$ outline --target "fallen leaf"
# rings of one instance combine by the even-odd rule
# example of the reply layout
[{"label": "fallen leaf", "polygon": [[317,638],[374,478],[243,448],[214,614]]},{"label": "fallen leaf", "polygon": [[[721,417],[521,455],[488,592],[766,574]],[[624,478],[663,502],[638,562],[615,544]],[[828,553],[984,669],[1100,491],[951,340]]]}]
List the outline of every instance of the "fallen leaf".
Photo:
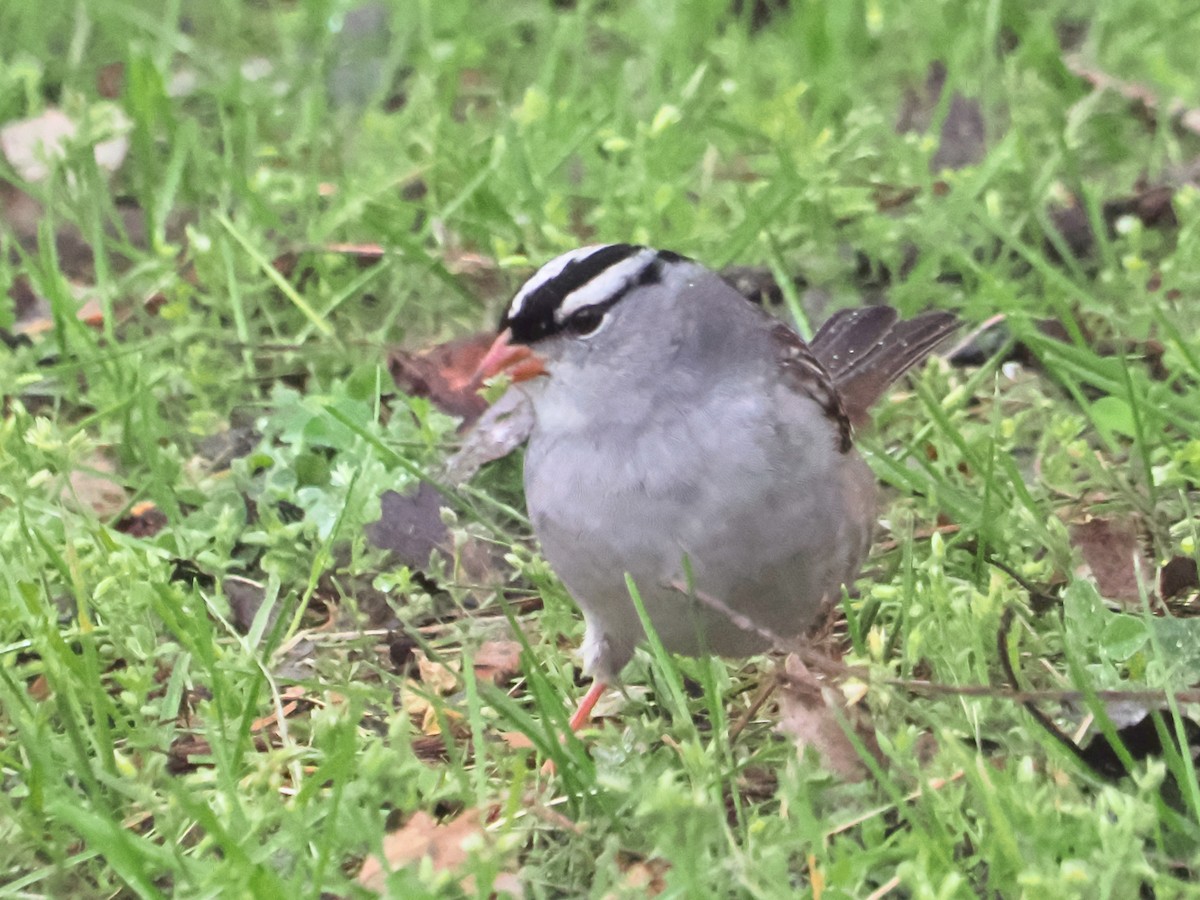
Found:
[{"label": "fallen leaf", "polygon": [[1071,525],[1069,531],[1071,545],[1081,553],[1086,569],[1079,574],[1090,575],[1100,594],[1107,599],[1130,604],[1139,604],[1143,590],[1150,590],[1154,583],[1151,575],[1152,569],[1146,558],[1138,537],[1138,529],[1132,524],[1111,519],[1093,518]]},{"label": "fallen leaf", "polygon": [[[49,304],[35,295],[35,303],[15,323],[14,330],[18,335],[34,336],[52,331],[56,325]],[[75,282],[69,282],[68,286],[72,294],[80,302],[75,312],[78,320],[93,328],[98,328],[103,325],[103,312],[98,300],[87,296],[88,288]]]},{"label": "fallen leaf", "polygon": [[281,711],[284,718],[291,718],[292,714],[299,708],[301,700],[305,699],[306,693],[305,687],[293,684],[280,693],[281,706],[280,710],[274,710],[267,715],[255,720],[251,725],[249,729],[251,733],[256,733],[278,727],[279,715]]},{"label": "fallen leaf", "polygon": [[[416,665],[417,679],[424,690],[406,689],[401,693],[401,705],[412,721],[419,723],[422,733],[428,736],[441,734],[441,725],[434,704],[427,698],[429,694],[444,696],[451,694],[458,689],[459,680],[458,673],[448,665],[429,659],[422,649],[417,648],[412,651],[412,658]],[[443,709],[445,715],[451,715],[449,710]]]},{"label": "fallen leaf", "polygon": [[[239,633],[248,634],[266,597],[266,589],[263,584],[240,576],[227,576],[222,582],[222,590],[230,607],[230,620]],[[270,613],[266,628],[269,632],[279,613],[277,608]]]},{"label": "fallen leaf", "polygon": [[211,747],[208,741],[194,735],[182,735],[172,741],[167,752],[167,758],[166,769],[169,774],[181,774],[193,771],[203,764],[194,758],[211,756]]},{"label": "fallen leaf", "polygon": [[123,62],[113,62],[102,67],[97,71],[96,80],[97,93],[106,99],[115,100],[119,98],[123,92],[125,72]]},{"label": "fallen leaf", "polygon": [[495,541],[471,532],[458,531],[455,535],[453,552],[456,565],[453,575],[455,582],[461,587],[466,587],[477,603],[482,603],[506,581],[508,571],[503,564],[503,553]]},{"label": "fallen leaf", "polygon": [[955,92],[951,97],[949,108],[940,128],[938,148],[930,162],[931,171],[937,172],[946,169],[957,170],[981,162],[986,154],[986,127],[981,106],[978,101]]},{"label": "fallen leaf", "polygon": [[52,694],[49,682],[45,675],[39,674],[28,684],[28,691],[31,698],[36,701],[40,702],[49,698]]},{"label": "fallen leaf", "polygon": [[880,754],[873,732],[861,708],[850,706],[839,692],[814,676],[798,657],[792,653],[785,662],[786,680],[782,683],[779,696],[780,717],[779,730],[795,739],[799,753],[810,747],[817,753],[826,769],[845,781],[856,782],[865,779],[868,770],[843,726],[843,720],[849,723],[862,743],[878,758]]},{"label": "fallen leaf", "polygon": [[[76,137],[78,128],[74,120],[57,108],[49,108],[36,117],[10,122],[0,129],[0,149],[10,164],[25,181],[38,182],[47,178],[53,162],[66,156],[68,146]],[[119,108],[112,104],[104,104],[101,111],[108,119],[106,132],[114,136],[93,144],[93,151],[97,164],[108,171],[114,171],[120,167],[129,148],[129,139],[126,133],[132,124]]]},{"label": "fallen leaf", "polygon": [[531,739],[525,733],[508,731],[509,732],[502,732],[498,735],[504,743],[512,749],[532,749],[536,746]]},{"label": "fallen leaf", "polygon": [[532,409],[525,392],[510,389],[484,412],[466,435],[460,448],[447,462],[445,469],[445,481],[456,485],[466,483],[487,463],[506,456],[523,443],[532,431],[534,420]]},{"label": "fallen leaf", "polygon": [[1159,596],[1164,599],[1171,599],[1186,592],[1200,588],[1200,573],[1195,559],[1191,557],[1176,556],[1163,565],[1159,572],[1158,583]]},{"label": "fallen leaf", "polygon": [[412,396],[428,398],[440,409],[448,414],[461,417],[468,423],[478,418],[488,405],[478,392],[479,385],[474,380],[475,370],[495,338],[494,333],[484,332],[453,340],[418,353],[395,349],[388,354],[388,369],[398,387]]},{"label": "fallen leaf", "polygon": [[[366,889],[382,893],[386,891],[388,873],[428,859],[436,872],[456,871],[468,862],[474,848],[486,848],[490,842],[483,824],[486,817],[477,809],[470,807],[451,820],[440,824],[425,811],[416,811],[401,828],[385,836],[381,856],[370,856],[364,862],[357,876],[358,883]],[[524,895],[523,885],[513,873],[500,873],[490,886],[492,891],[519,897]],[[468,893],[475,893],[474,877],[469,875],[462,880],[461,887]]]},{"label": "fallen leaf", "polygon": [[93,453],[82,465],[71,472],[68,478],[69,486],[63,490],[63,501],[73,502],[91,511],[101,518],[111,517],[124,509],[127,502],[126,489],[111,476],[115,471],[113,463],[103,455]]},{"label": "fallen leaf", "polygon": [[[207,740],[192,734],[185,734],[174,739],[168,749],[166,770],[171,774],[182,774],[193,771],[202,766],[214,766],[211,745]],[[257,753],[266,753],[281,746],[276,729],[253,735],[252,744]]]},{"label": "fallen leaf", "polygon": [[[391,551],[396,564],[406,566],[423,578],[425,587],[432,591],[438,589],[438,583],[429,577],[432,572],[467,590],[481,603],[503,580],[500,552],[494,542],[481,537],[469,528],[450,531],[442,519],[443,494],[436,488],[424,482],[412,493],[404,495],[388,490],[381,497],[381,518],[365,527],[368,540],[375,547]],[[441,567],[432,564],[434,556],[452,565]]]},{"label": "fallen leaf", "polygon": [[116,525],[117,530],[130,536],[143,539],[152,537],[160,532],[168,523],[167,517],[153,502],[144,501],[136,504],[130,509],[129,514],[120,519]]},{"label": "fallen leaf", "polygon": [[477,679],[488,681],[497,686],[502,686],[510,682],[520,670],[520,656],[522,648],[519,642],[508,640],[485,641],[474,654],[474,671]]},{"label": "fallen leaf", "polygon": [[452,693],[458,689],[459,681],[458,673],[448,665],[428,658],[422,649],[417,648],[413,653],[421,683],[431,692],[444,696]]},{"label": "fallen leaf", "polygon": [[[1173,203],[1175,188],[1165,185],[1140,182],[1135,187],[1133,193],[1104,201],[1101,207],[1100,216],[1105,225],[1108,239],[1116,238],[1118,231],[1118,221],[1125,216],[1136,218],[1147,228],[1169,229],[1179,226]],[[1063,199],[1050,205],[1047,212],[1050,223],[1058,234],[1070,255],[1078,259],[1085,259],[1091,254],[1096,244],[1096,236],[1092,226],[1092,218],[1075,194],[1069,192]],[[1046,252],[1053,261],[1063,262],[1062,254],[1052,241],[1046,241]]]},{"label": "fallen leaf", "polygon": [[655,897],[663,893],[667,888],[666,877],[671,868],[671,862],[658,857],[645,858],[621,852],[618,856],[618,864],[622,872],[622,881],[624,886],[648,897]]},{"label": "fallen leaf", "polygon": [[[930,170],[935,173],[945,169],[959,169],[981,162],[986,153],[986,125],[981,106],[977,100],[954,91],[951,96],[939,130],[938,147],[930,161]],[[933,117],[940,104],[948,74],[944,63],[935,59],[928,68],[925,83],[920,89],[908,88],[905,93],[896,127],[897,133],[926,132],[933,124]]]},{"label": "fallen leaf", "polygon": [[1154,124],[1163,111],[1181,129],[1200,135],[1200,109],[1189,107],[1180,100],[1176,99],[1165,101],[1148,86],[1120,79],[1108,74],[1079,54],[1069,54],[1064,57],[1064,64],[1068,71],[1085,81],[1097,90],[1111,90],[1144,111],[1149,122]]},{"label": "fallen leaf", "polygon": [[412,738],[411,745],[414,753],[418,759],[427,762],[446,762],[449,758],[445,739],[440,735],[419,735]]},{"label": "fallen leaf", "polygon": [[423,481],[414,492],[409,495],[387,490],[381,497],[381,519],[367,525],[365,529],[368,540],[373,546],[392,552],[398,563],[412,569],[423,570],[429,568],[430,554],[446,545],[449,533],[440,513],[444,500],[440,490]]}]

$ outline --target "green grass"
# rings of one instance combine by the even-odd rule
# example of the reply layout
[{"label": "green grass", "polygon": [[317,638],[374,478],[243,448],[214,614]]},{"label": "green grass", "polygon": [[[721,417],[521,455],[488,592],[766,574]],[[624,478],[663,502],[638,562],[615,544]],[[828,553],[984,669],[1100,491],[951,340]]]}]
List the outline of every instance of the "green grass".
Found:
[{"label": "green grass", "polygon": [[[1193,61],[1199,26],[1187,3],[1032,4],[795,3],[760,28],[722,2],[398,2],[384,6],[388,32],[354,38],[344,27],[348,6],[327,0],[272,4],[102,1],[0,10],[0,125],[60,106],[82,130],[45,182],[19,185],[45,206],[39,221],[0,220],[0,288],[27,279],[50,329],[0,354],[0,896],[367,896],[354,878],[388,833],[420,810],[449,823],[465,808],[483,809],[487,832],[455,873],[414,862],[389,876],[391,896],[487,895],[499,874],[516,872],[528,896],[645,896],[638,865],[653,860],[670,896],[1112,897],[1189,895],[1200,857],[1200,789],[1186,754],[1140,761],[1123,781],[1101,782],[1006,696],[918,695],[889,681],[919,679],[950,687],[1004,684],[996,637],[1005,609],[1016,609],[1009,648],[1028,689],[1083,691],[1090,701],[1042,706],[1072,729],[1089,709],[1110,730],[1097,690],[1154,689],[1170,701],[1164,728],[1178,728],[1191,707],[1172,698],[1200,680],[1200,639],[1191,619],[1112,611],[1080,576],[1067,525],[1088,513],[1136,523],[1154,560],[1197,555],[1200,466],[1200,195],[1174,175],[1200,144],[1161,115],[1152,126],[1116,92],[1094,93],[1065,69],[1057,33],[1070,21],[1089,26],[1078,51],[1101,71],[1200,106]],[[455,420],[395,391],[383,362],[389,345],[419,346],[487,327],[531,267],[565,249],[596,240],[633,240],[678,250],[713,265],[757,264],[820,289],[786,296],[802,330],[867,293],[857,257],[897,274],[885,296],[905,312],[948,307],[973,324],[1001,312],[1038,366],[927,369],[883,407],[862,446],[889,489],[883,516],[895,545],[876,551],[848,606],[850,663],[870,669],[867,705],[884,760],[863,783],[842,783],[773,731],[770,706],[730,739],[770,662],[730,664],[639,654],[618,720],[559,744],[576,678],[579,617],[529,540],[516,458],[496,463],[452,496],[451,536],[497,547],[509,605],[449,566],[430,582],[388,564],[364,536],[384,492],[436,477],[455,440]],[[937,134],[896,134],[905,88],[920,89],[932,60],[946,63],[948,89],[979,100],[990,130],[985,158],[957,172],[929,172]],[[420,636],[425,654],[467,672],[480,644],[519,628],[523,671],[504,689],[463,677],[442,694],[395,666],[368,615],[389,611]],[[1157,230],[1127,216],[1109,238],[1100,208],[1143,176],[1173,183],[1177,227]],[[1082,203],[1101,237],[1089,259],[1056,263],[1048,207],[1071,194]],[[85,136],[101,136],[115,107],[128,117],[129,157],[111,178],[93,164]],[[96,513],[78,476],[105,464],[124,491],[123,509]],[[242,629],[224,578],[256,580],[266,600]],[[152,501],[168,524],[142,539],[115,525],[137,502]],[[205,465],[207,438],[241,434],[251,447],[226,466]],[[382,244],[386,257],[371,267],[327,247],[342,242]],[[1045,612],[990,557],[1057,596]],[[1166,380],[1155,379],[1141,358],[1149,337],[1162,343]],[[109,63],[124,65],[118,94],[105,100],[96,79]],[[424,693],[443,739],[405,711]],[[98,329],[76,320],[80,294],[104,312]],[[56,237],[75,231],[94,249],[90,263]],[[1041,318],[1063,322],[1066,343],[1038,332]],[[0,299],[0,328],[29,319]],[[537,749],[516,750],[500,736],[522,731]],[[893,209],[879,199],[912,188],[914,199]],[[940,514],[960,529],[927,538]]]}]

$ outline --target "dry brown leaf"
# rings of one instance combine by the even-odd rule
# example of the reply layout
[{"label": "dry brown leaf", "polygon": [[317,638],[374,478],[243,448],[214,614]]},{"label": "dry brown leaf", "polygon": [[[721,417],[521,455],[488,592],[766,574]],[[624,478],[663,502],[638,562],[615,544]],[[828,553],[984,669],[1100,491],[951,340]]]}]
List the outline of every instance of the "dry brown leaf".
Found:
[{"label": "dry brown leaf", "polygon": [[[32,337],[52,331],[56,325],[49,303],[34,295],[32,303],[14,325],[13,333]],[[100,328],[104,321],[103,312],[98,300],[87,296],[89,289],[86,285],[71,281],[67,283],[72,294],[79,303],[75,314],[79,321],[93,328]],[[90,253],[85,247],[80,252]]]},{"label": "dry brown leaf", "polygon": [[[401,702],[404,709],[412,721],[418,722],[423,733],[428,736],[440,735],[442,729],[437,710],[427,697],[430,693],[442,696],[452,693],[458,689],[459,680],[457,672],[449,666],[429,659],[421,649],[417,648],[412,651],[412,658],[416,664],[418,675],[424,690],[403,690]],[[457,715],[450,710],[442,709],[442,715],[457,719]]]},{"label": "dry brown leaf", "polygon": [[471,587],[473,593],[487,595],[503,582],[501,556],[493,540],[484,540],[468,531],[458,530],[451,532],[442,519],[442,508],[447,501],[440,490],[423,481],[414,492],[402,494],[389,490],[380,496],[381,516],[364,528],[371,545],[392,552],[395,562],[416,571],[430,573],[432,557],[453,561],[452,579],[460,585]]},{"label": "dry brown leaf", "polygon": [[529,749],[533,749],[535,746],[531,739],[525,734],[521,732],[513,732],[501,732],[499,736],[510,748],[520,750]]},{"label": "dry brown leaf", "polygon": [[1165,599],[1171,599],[1175,597],[1200,588],[1200,573],[1196,560],[1190,557],[1175,556],[1164,564],[1159,571],[1158,584],[1159,596]]},{"label": "dry brown leaf", "polygon": [[506,456],[526,440],[532,430],[534,422],[532,408],[525,393],[518,390],[508,390],[480,416],[465,437],[460,449],[448,460],[445,471],[446,481],[452,484],[461,484],[469,481],[482,466],[489,462]]},{"label": "dry brown leaf", "polygon": [[451,737],[462,736],[462,726],[463,716],[455,710],[443,708],[439,717],[437,709],[431,704],[426,703],[421,724],[422,733],[428,736],[440,736],[442,732],[442,720],[449,720],[451,728]]},{"label": "dry brown leaf", "polygon": [[[200,767],[213,765],[211,744],[205,739],[191,734],[184,734],[174,739],[167,751],[167,771],[171,774],[181,774],[194,771]],[[281,746],[280,737],[274,729],[254,736],[252,742],[255,752],[266,753]]]},{"label": "dry brown leaf", "polygon": [[[262,583],[240,576],[232,575],[222,580],[222,590],[230,606],[230,619],[240,634],[248,634],[266,597],[266,586]],[[273,610],[269,615],[267,626],[268,632],[278,617],[278,610]]]},{"label": "dry brown leaf", "polygon": [[641,892],[648,897],[656,897],[666,890],[666,876],[671,867],[670,862],[661,858],[653,857],[646,859],[622,853],[618,861],[623,873],[622,883],[626,887]]},{"label": "dry brown leaf", "polygon": [[442,871],[456,868],[469,858],[463,844],[465,840],[483,834],[477,810],[468,809],[446,825],[438,825],[431,815],[423,811],[417,811],[403,827],[387,835],[383,842],[383,858],[372,856],[365,861],[358,875],[358,883],[371,890],[384,891],[387,872],[415,863],[426,857],[430,858],[435,870]]},{"label": "dry brown leaf", "polygon": [[365,529],[367,537],[373,546],[390,551],[400,564],[416,570],[424,570],[429,567],[430,555],[447,544],[448,530],[440,514],[445,499],[439,490],[423,481],[413,493],[403,494],[388,490],[380,497],[381,513],[380,519],[367,525]]},{"label": "dry brown leaf", "polygon": [[51,696],[52,692],[47,678],[43,675],[39,674],[28,684],[28,691],[31,698],[39,702],[46,700]]},{"label": "dry brown leaf", "polygon": [[[375,856],[367,857],[357,877],[358,883],[370,891],[385,892],[388,873],[429,859],[435,872],[456,871],[468,861],[472,847],[486,845],[489,837],[483,826],[484,815],[477,809],[472,808],[463,811],[451,821],[440,824],[424,811],[415,812],[405,825],[384,837],[382,858]],[[515,874],[506,872],[497,877],[491,886],[494,893],[522,897],[524,892],[522,884]],[[474,891],[474,876],[468,876],[462,880],[462,888],[470,894]]]},{"label": "dry brown leaf", "polygon": [[454,535],[455,540],[453,549],[455,565],[453,577],[460,586],[467,587],[477,602],[482,603],[495,591],[503,586],[508,577],[508,570],[503,560],[503,555],[494,539],[486,538],[471,532],[458,531]]},{"label": "dry brown leaf", "polygon": [[1139,603],[1143,590],[1151,590],[1153,584],[1152,567],[1147,560],[1139,540],[1139,530],[1134,522],[1119,522],[1113,519],[1091,518],[1087,521],[1072,524],[1069,530],[1071,543],[1080,553],[1086,565],[1079,574],[1090,575],[1101,595],[1110,600],[1131,604]]},{"label": "dry brown leaf", "polygon": [[133,505],[126,516],[119,520],[116,526],[117,530],[136,538],[147,538],[152,537],[161,531],[168,523],[167,516],[151,501],[143,501]]},{"label": "dry brown leaf", "polygon": [[[25,181],[32,182],[42,181],[49,175],[52,161],[66,155],[68,144],[75,138],[78,129],[75,122],[58,108],[49,108],[36,117],[10,122],[0,129],[0,149],[10,164]],[[117,107],[106,104],[106,113],[111,117],[110,130],[115,136],[95,144],[93,150],[97,164],[108,171],[114,171],[120,167],[129,148],[129,139],[126,132],[130,126],[129,121]]]},{"label": "dry brown leaf", "polygon": [[447,762],[449,758],[446,745],[446,740],[440,735],[421,735],[413,738],[411,746],[417,758],[426,762]]},{"label": "dry brown leaf", "polygon": [[1063,61],[1068,70],[1091,85],[1095,90],[1111,90],[1128,101],[1146,110],[1151,120],[1162,110],[1182,129],[1200,135],[1200,109],[1190,107],[1178,99],[1164,101],[1153,89],[1145,85],[1120,79],[1107,73],[1077,54],[1068,54]]},{"label": "dry brown leaf", "polygon": [[520,656],[522,648],[518,642],[509,640],[498,640],[482,643],[474,657],[474,670],[477,679],[489,681],[494,685],[501,686],[508,683],[520,670]]},{"label": "dry brown leaf", "polygon": [[[959,169],[981,162],[987,151],[987,125],[980,102],[954,91],[951,95],[940,126],[937,149],[930,162],[930,170],[935,173],[948,169]],[[895,129],[900,133],[928,131],[934,123],[935,112],[941,107],[948,74],[945,64],[937,59],[928,66],[925,83],[919,88],[907,87]]]},{"label": "dry brown leaf", "polygon": [[864,745],[877,757],[880,752],[863,710],[848,705],[842,694],[814,676],[794,653],[785,662],[786,679],[779,690],[780,730],[793,737],[801,754],[808,746],[813,748],[829,771],[846,781],[862,781],[869,772],[843,727],[842,720],[849,722]]},{"label": "dry brown leaf", "polygon": [[108,475],[115,473],[115,465],[106,457],[97,453],[85,460],[81,467],[72,471],[69,476],[69,486],[63,490],[63,501],[77,503],[83,507],[92,511],[100,518],[108,518],[120,512],[125,506],[127,499],[124,487]]},{"label": "dry brown leaf", "polygon": [[293,685],[284,690],[280,695],[281,705],[281,710],[273,710],[271,713],[256,720],[251,724],[250,733],[256,733],[274,727],[278,724],[278,713],[282,710],[283,718],[290,718],[299,706],[299,701],[305,697],[306,691],[301,685]]},{"label": "dry brown leaf", "polygon": [[459,682],[458,674],[451,666],[429,659],[422,650],[418,648],[413,651],[422,684],[431,692],[444,696],[457,690]]},{"label": "dry brown leaf", "polygon": [[475,421],[486,409],[487,403],[478,393],[479,385],[474,379],[476,368],[495,338],[495,333],[484,332],[453,340],[417,353],[396,349],[388,354],[388,368],[397,386],[410,395],[430,399],[438,408],[451,415],[462,417],[466,423]]}]

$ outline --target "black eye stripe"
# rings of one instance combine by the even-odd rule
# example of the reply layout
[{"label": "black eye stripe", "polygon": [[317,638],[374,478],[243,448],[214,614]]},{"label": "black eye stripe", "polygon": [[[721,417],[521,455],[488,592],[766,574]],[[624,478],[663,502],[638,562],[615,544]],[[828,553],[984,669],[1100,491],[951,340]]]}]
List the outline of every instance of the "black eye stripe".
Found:
[{"label": "black eye stripe", "polygon": [[509,328],[515,342],[530,343],[557,331],[560,327],[555,315],[563,299],[601,274],[611,266],[641,251],[641,246],[629,244],[614,244],[605,246],[579,260],[571,261],[561,272],[539,287],[525,298],[517,315],[511,319],[506,313],[500,324],[500,329]]}]

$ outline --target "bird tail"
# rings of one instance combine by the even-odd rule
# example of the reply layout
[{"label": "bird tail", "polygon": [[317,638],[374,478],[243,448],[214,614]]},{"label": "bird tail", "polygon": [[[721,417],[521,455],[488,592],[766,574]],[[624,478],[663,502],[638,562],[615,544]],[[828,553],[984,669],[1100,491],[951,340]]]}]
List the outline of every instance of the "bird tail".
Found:
[{"label": "bird tail", "polygon": [[899,320],[897,310],[887,306],[869,306],[837,312],[820,327],[810,343],[810,348],[832,377],[850,420],[857,425],[866,421],[870,407],[908,370],[922,361],[934,348],[959,327],[960,323],[954,315],[939,311],[928,312],[908,320]]}]

